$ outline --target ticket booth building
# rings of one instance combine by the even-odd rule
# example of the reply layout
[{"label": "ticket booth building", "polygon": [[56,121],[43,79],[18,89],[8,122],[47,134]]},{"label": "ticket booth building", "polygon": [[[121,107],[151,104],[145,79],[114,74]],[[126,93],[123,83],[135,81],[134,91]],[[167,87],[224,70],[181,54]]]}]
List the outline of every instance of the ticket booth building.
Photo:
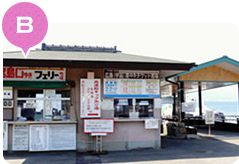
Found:
[{"label": "ticket booth building", "polygon": [[[195,65],[192,63],[187,63],[164,59],[148,57],[126,54],[116,50],[116,48],[94,47],[78,47],[48,46],[44,44],[41,50],[31,51],[26,60],[23,56],[21,52],[9,52],[3,54],[4,62],[3,74],[4,104],[3,114],[4,118],[4,150],[9,151],[45,151],[68,150],[75,150],[82,152],[90,151],[95,149],[94,136],[89,132],[87,128],[92,127],[89,123],[85,124],[85,120],[89,120],[94,123],[94,119],[106,119],[113,120],[113,131],[103,137],[103,150],[111,151],[118,150],[129,150],[139,148],[161,148],[161,118],[160,79],[170,75],[188,70]],[[111,129],[106,125],[104,130]],[[99,132],[94,124],[95,132]]]}]

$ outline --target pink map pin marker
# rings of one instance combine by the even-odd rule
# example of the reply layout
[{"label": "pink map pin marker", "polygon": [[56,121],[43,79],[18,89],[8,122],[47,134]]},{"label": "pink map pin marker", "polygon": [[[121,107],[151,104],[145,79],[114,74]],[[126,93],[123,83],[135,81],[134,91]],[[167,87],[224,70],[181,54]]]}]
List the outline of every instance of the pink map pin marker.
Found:
[{"label": "pink map pin marker", "polygon": [[30,48],[40,43],[44,38],[47,32],[48,28],[48,21],[46,16],[43,10],[35,4],[27,2],[22,2],[14,5],[8,9],[3,18],[2,25],[3,32],[8,41],[12,44],[16,46],[21,48],[24,54],[25,59],[26,58],[28,54]]}]

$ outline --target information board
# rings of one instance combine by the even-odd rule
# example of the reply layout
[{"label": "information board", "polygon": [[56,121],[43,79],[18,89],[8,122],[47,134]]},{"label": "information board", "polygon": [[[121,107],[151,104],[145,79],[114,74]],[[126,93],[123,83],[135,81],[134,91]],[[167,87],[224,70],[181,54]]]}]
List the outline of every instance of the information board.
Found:
[{"label": "information board", "polygon": [[114,133],[114,119],[84,119],[84,133]]},{"label": "information board", "polygon": [[159,128],[159,124],[158,119],[146,119],[145,122],[145,129],[158,129]]},{"label": "information board", "polygon": [[13,129],[12,144],[12,150],[15,151],[24,151],[28,150],[29,141],[28,138],[29,132],[28,130],[29,126],[27,125],[13,125]]},{"label": "information board", "polygon": [[215,111],[210,110],[206,110],[205,119],[205,124],[214,124],[215,123],[214,112]]},{"label": "information board", "polygon": [[7,151],[8,149],[8,125],[7,121],[3,121],[3,151]]},{"label": "information board", "polygon": [[30,145],[29,150],[32,151],[44,151],[48,150],[48,125],[30,125],[30,140],[29,147]]},{"label": "information board", "polygon": [[74,124],[60,124],[58,125],[30,125],[30,144],[29,142],[30,147],[30,151],[45,151],[64,150],[76,150],[76,125]]},{"label": "information board", "polygon": [[130,97],[149,98],[156,98],[160,97],[159,95],[160,91],[159,84],[159,80],[157,79],[104,79],[104,97]]},{"label": "information board", "polygon": [[76,125],[71,125],[65,124],[67,125],[49,125],[49,138],[48,136],[49,144],[49,150],[75,150],[76,148]]},{"label": "information board", "polygon": [[80,114],[81,118],[93,118],[100,117],[101,115],[100,103],[101,101],[101,94],[100,79],[81,79],[81,100],[81,110]]}]

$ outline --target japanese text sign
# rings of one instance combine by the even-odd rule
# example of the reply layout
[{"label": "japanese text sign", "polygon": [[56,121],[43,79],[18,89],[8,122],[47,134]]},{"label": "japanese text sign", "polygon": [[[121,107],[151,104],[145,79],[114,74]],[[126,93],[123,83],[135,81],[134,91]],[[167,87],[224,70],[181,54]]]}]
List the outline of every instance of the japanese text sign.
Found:
[{"label": "japanese text sign", "polygon": [[84,119],[84,133],[114,133],[114,119]]},{"label": "japanese text sign", "polygon": [[81,118],[91,118],[100,117],[101,115],[100,103],[101,101],[101,90],[100,79],[81,79],[81,93],[81,114],[80,112]]},{"label": "japanese text sign", "polygon": [[6,81],[46,81],[65,81],[65,75],[66,77],[65,68],[37,68],[19,67],[4,67],[3,70],[3,80]]}]

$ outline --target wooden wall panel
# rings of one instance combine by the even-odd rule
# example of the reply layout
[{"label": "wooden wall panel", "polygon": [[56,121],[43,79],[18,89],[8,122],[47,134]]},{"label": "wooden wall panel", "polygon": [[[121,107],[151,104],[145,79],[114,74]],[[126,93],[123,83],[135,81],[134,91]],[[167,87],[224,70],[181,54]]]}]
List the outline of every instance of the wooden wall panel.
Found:
[{"label": "wooden wall panel", "polygon": [[239,82],[239,74],[234,73],[227,70],[214,65],[209,67],[208,67],[192,72],[185,74],[181,76],[180,77],[180,81],[210,81],[217,82],[215,81],[226,82]]}]

